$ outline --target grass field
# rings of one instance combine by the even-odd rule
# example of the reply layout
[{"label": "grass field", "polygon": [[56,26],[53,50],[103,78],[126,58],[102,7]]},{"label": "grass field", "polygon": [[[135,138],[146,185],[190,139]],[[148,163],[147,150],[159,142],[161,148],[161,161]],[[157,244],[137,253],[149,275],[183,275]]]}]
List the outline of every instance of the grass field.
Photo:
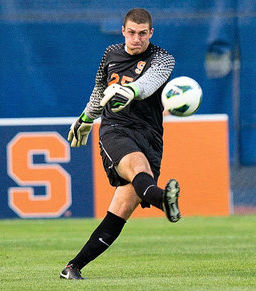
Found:
[{"label": "grass field", "polygon": [[92,219],[23,220],[0,220],[0,290],[84,290],[88,291],[113,290],[127,291],[146,290],[156,291],[161,290],[193,290],[198,291],[225,290],[256,290],[256,216],[232,216],[228,217],[199,218],[201,217],[184,218],[176,224],[171,224],[165,218],[145,219],[132,219],[127,223],[123,232],[116,242],[102,255],[82,270],[82,274],[88,278],[84,281],[69,281],[59,279],[59,273],[68,260],[72,258],[82,246],[99,221]]}]

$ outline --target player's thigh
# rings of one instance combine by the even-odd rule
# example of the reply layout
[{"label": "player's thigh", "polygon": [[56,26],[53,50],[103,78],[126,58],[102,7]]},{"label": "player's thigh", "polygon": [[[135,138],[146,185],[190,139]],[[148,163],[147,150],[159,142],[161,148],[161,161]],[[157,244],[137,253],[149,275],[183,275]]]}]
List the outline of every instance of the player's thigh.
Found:
[{"label": "player's thigh", "polygon": [[128,219],[139,204],[141,200],[137,195],[132,185],[133,184],[129,184],[122,186],[117,187],[111,202],[108,210],[113,213],[120,217],[124,218],[126,220]]},{"label": "player's thigh", "polygon": [[151,169],[150,165],[145,155],[141,152],[133,152],[124,156],[116,167],[117,172],[119,176],[128,181],[131,182],[137,174],[141,172],[145,172],[153,176],[154,176]]}]

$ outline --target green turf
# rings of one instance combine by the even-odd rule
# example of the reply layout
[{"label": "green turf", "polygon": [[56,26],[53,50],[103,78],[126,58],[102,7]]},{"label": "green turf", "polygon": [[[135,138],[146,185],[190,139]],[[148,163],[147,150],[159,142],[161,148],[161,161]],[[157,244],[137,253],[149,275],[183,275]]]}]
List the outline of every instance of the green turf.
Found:
[{"label": "green turf", "polygon": [[72,258],[82,246],[99,221],[92,219],[23,220],[0,220],[0,290],[80,290],[93,291],[108,290],[133,291],[150,290],[154,291],[161,290],[193,290],[198,291],[225,290],[256,290],[256,216],[233,216],[227,217],[202,218],[198,217],[184,218],[176,224],[171,224],[165,218],[145,219],[132,219],[126,225],[122,234],[111,248],[97,259],[89,264],[82,272],[88,279],[84,281],[69,281],[59,279],[59,273],[67,261]]}]

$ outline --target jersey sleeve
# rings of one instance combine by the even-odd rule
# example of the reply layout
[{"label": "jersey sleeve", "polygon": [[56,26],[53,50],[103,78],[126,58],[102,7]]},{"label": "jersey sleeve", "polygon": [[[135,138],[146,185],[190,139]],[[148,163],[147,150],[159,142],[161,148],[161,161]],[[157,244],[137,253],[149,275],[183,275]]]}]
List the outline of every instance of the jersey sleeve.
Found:
[{"label": "jersey sleeve", "polygon": [[135,82],[130,83],[132,87],[135,87],[138,93],[138,99],[144,99],[152,95],[156,91],[168,80],[175,65],[175,61],[173,56],[169,54],[164,50],[158,50],[154,55],[152,59],[150,68],[139,78]]},{"label": "jersey sleeve", "polygon": [[97,72],[96,74],[95,85],[91,94],[90,97],[89,101],[86,106],[84,110],[85,113],[89,118],[94,119],[98,118],[101,114],[103,110],[103,106],[100,106],[100,102],[103,97],[103,93],[107,86],[107,75],[106,70],[107,56],[108,50],[107,48],[103,56]]}]

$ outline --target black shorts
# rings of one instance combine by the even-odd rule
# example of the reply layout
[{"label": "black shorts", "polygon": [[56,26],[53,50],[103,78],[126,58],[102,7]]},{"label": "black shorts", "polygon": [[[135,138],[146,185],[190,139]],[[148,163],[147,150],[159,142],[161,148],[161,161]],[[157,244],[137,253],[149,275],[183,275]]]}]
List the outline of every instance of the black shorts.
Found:
[{"label": "black shorts", "polygon": [[152,171],[154,175],[154,179],[157,181],[160,174],[160,167],[162,156],[162,140],[160,142],[155,140],[153,132],[148,132],[143,129],[136,129],[117,126],[119,127],[113,127],[107,132],[104,135],[100,136],[100,151],[103,163],[104,168],[107,174],[109,181],[112,186],[120,186],[128,184],[129,182],[119,176],[115,168],[119,163],[122,158],[126,155],[133,152],[141,152],[145,155],[149,162]]}]

